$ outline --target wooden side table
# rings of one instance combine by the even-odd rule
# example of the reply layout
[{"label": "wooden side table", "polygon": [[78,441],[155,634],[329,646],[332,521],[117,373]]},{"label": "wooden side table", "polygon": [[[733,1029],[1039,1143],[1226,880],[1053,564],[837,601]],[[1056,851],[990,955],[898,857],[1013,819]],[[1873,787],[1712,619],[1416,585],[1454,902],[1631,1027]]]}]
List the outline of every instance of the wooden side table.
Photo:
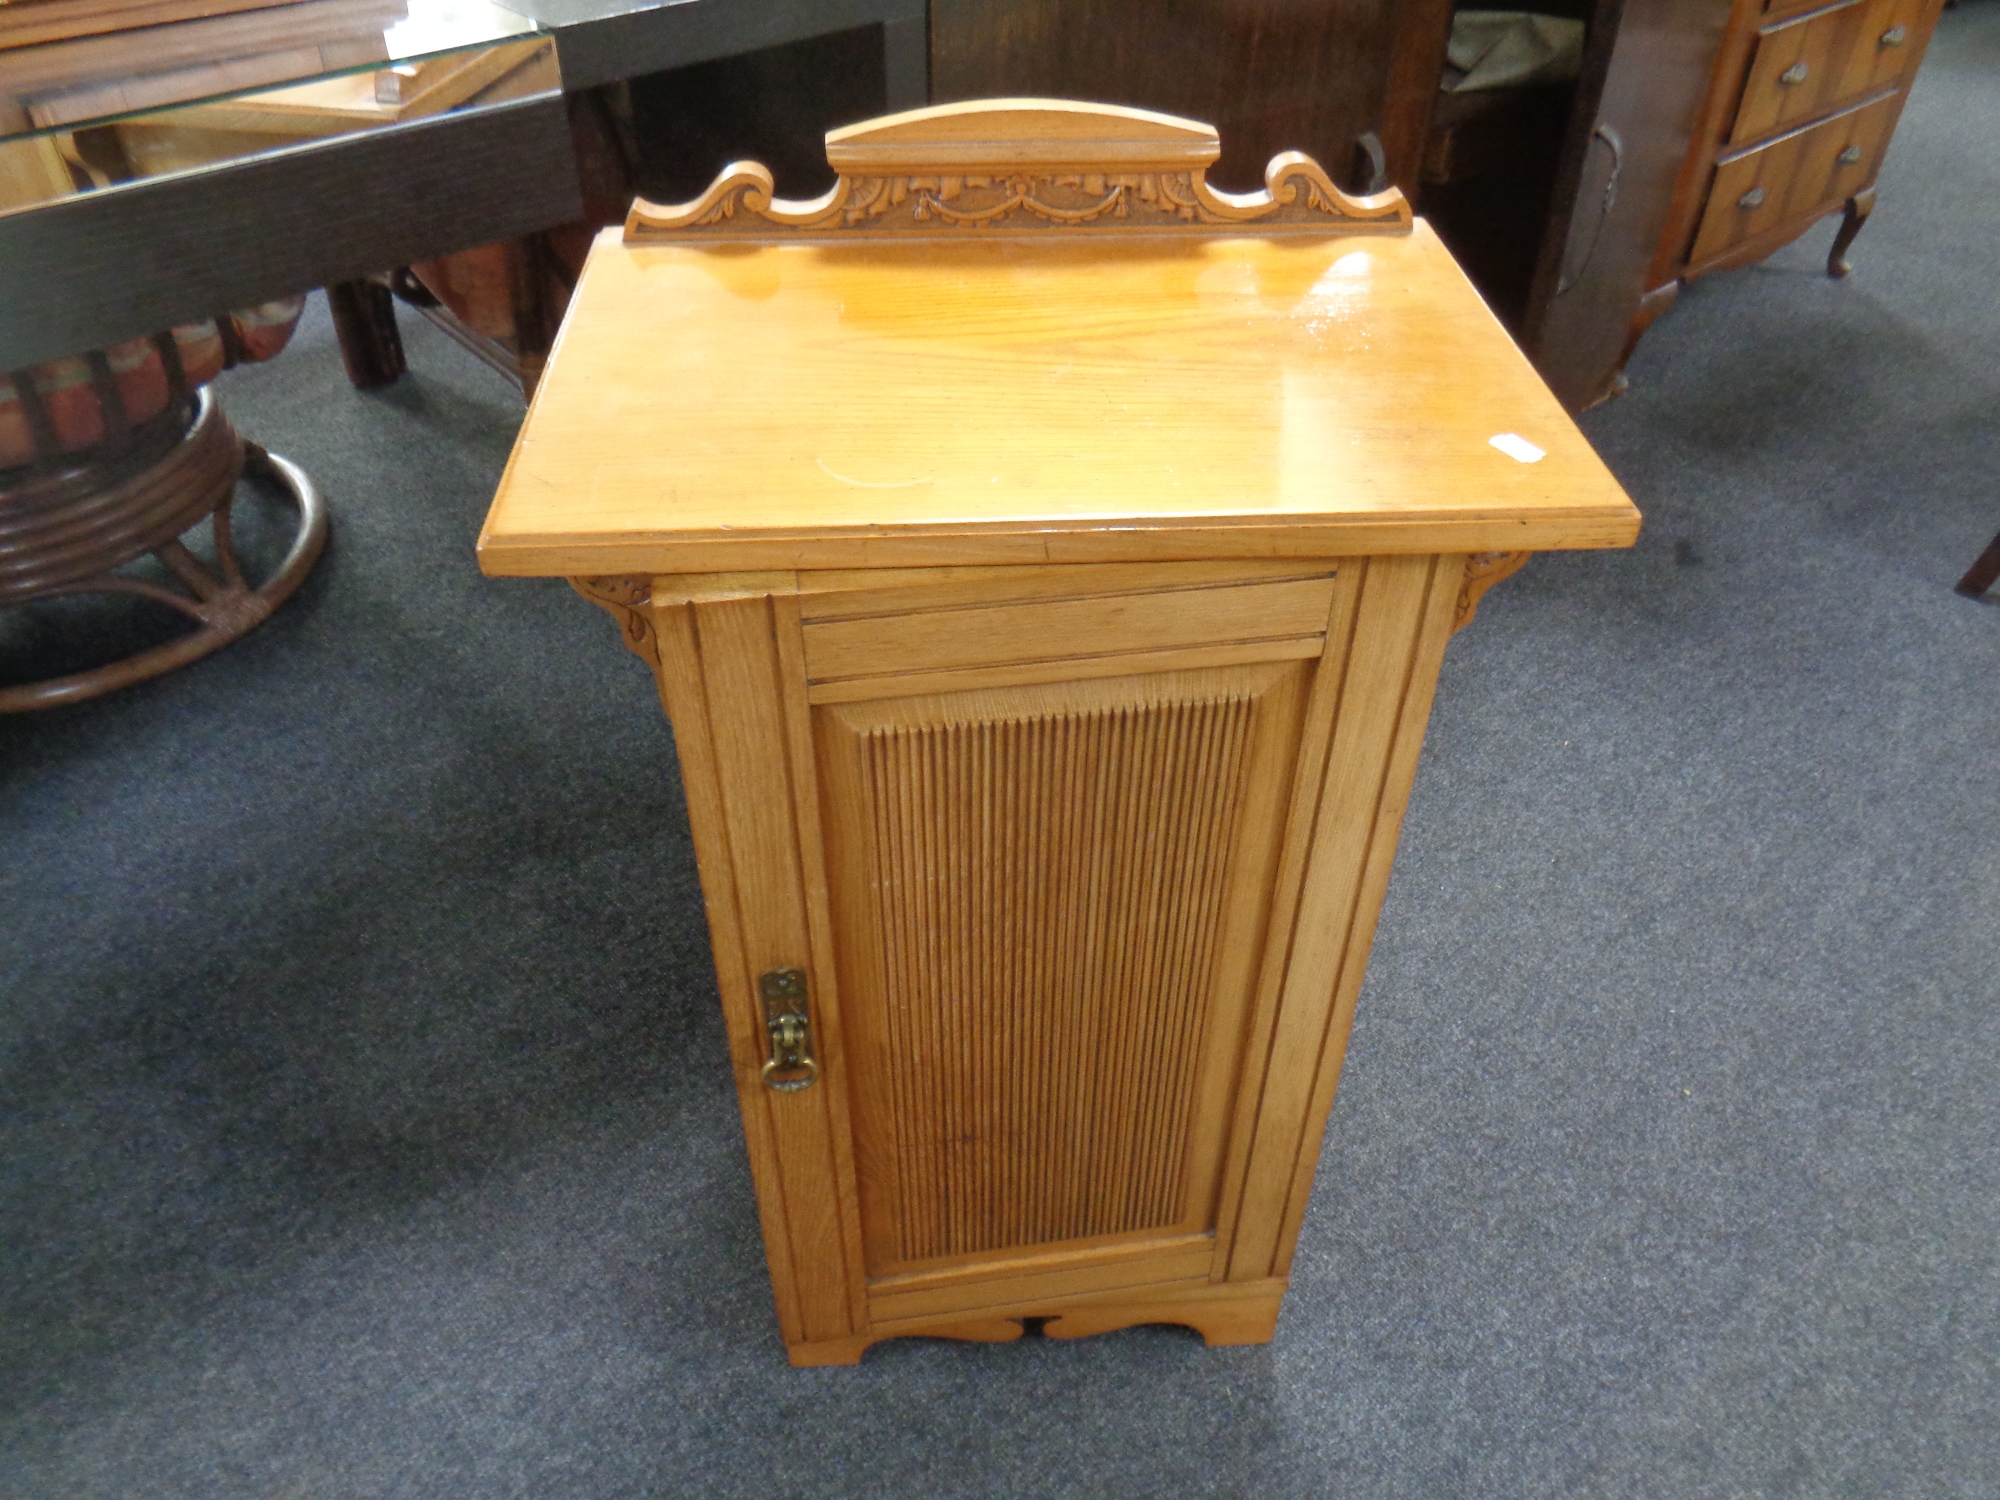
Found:
[{"label": "wooden side table", "polygon": [[777,201],[761,168],[739,164],[692,205],[637,205],[624,233],[599,239],[479,544],[489,574],[569,576],[656,672],[683,769],[781,1329],[795,1364],[853,1363],[870,1342],[909,1333],[1005,1341],[1035,1318],[1056,1338],[1168,1320],[1227,1344],[1271,1338],[1446,640],[1487,586],[1535,549],[1629,545],[1640,518],[1612,478],[1401,196],[1347,197],[1303,156],[1275,158],[1262,193],[1223,195],[1204,182],[1220,146],[1209,126],[1130,110],[1018,99],[917,111],[830,134],[836,188],[812,203]]}]

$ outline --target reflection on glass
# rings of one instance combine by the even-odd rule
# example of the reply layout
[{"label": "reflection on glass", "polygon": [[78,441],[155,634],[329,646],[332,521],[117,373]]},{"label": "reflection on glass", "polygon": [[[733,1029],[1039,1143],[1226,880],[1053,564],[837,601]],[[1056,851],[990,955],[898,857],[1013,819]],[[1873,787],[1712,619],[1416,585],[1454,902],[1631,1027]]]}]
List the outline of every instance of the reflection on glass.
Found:
[{"label": "reflection on glass", "polygon": [[155,0],[138,14],[166,22],[114,30],[120,12],[71,0],[0,0],[0,214],[118,183],[240,158],[294,143],[393,124],[560,88],[553,45],[525,17],[483,0],[301,0],[276,6],[253,1],[216,14],[230,0]]}]

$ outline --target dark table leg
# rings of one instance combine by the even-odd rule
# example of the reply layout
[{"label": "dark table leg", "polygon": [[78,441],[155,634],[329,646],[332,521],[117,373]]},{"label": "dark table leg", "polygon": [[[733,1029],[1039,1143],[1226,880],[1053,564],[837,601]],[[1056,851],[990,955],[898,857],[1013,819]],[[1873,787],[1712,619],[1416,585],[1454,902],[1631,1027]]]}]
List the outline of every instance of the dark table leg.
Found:
[{"label": "dark table leg", "polygon": [[393,299],[388,286],[372,279],[337,284],[326,288],[330,308],[348,376],[355,388],[370,389],[393,383],[408,369],[395,317]]},{"label": "dark table leg", "polygon": [[1955,587],[1955,591],[1966,597],[1978,599],[2000,579],[2000,534],[1996,536]]}]

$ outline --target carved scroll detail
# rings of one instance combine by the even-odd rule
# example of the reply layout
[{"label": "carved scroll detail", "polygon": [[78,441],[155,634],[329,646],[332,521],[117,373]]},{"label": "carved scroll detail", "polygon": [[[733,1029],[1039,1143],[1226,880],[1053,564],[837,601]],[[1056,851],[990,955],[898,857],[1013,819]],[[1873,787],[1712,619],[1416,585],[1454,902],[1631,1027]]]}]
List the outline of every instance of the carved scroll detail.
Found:
[{"label": "carved scroll detail", "polygon": [[1534,554],[1528,551],[1494,551],[1467,555],[1465,575],[1458,598],[1453,630],[1462,629],[1472,621],[1480,601],[1491,587],[1520,570]]},{"label": "carved scroll detail", "polygon": [[643,609],[650,601],[651,577],[642,575],[570,577],[568,581],[578,593],[606,610],[618,624],[626,646],[649,665],[658,669],[657,643],[652,624]]},{"label": "carved scroll detail", "polygon": [[[636,200],[627,221],[624,239],[631,244],[687,239],[963,234],[984,231],[1256,229],[1408,232],[1413,223],[1411,209],[1398,190],[1358,197],[1339,190],[1310,156],[1290,151],[1270,160],[1262,192],[1232,195],[1209,186],[1204,173],[1221,149],[1211,127],[1109,107],[1019,100],[914,112],[830,135],[829,157],[899,168],[893,171],[842,171],[833,188],[816,200],[780,200],[770,171],[755,161],[730,164],[697,200],[675,206]],[[1088,134],[1095,123],[1107,138]]]}]

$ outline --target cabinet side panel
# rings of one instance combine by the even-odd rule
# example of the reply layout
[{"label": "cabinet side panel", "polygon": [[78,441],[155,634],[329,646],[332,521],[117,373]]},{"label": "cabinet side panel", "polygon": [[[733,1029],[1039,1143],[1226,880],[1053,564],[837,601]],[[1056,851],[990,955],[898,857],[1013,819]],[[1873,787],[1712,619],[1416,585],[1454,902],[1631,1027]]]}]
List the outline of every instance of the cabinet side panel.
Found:
[{"label": "cabinet side panel", "polygon": [[1333,1011],[1307,1111],[1277,1242],[1273,1276],[1287,1277],[1314,1177],[1352,1022],[1427,727],[1443,653],[1455,628],[1459,587],[1466,561],[1460,554],[1438,557],[1430,591],[1420,616],[1405,689],[1395,723],[1382,790],[1362,867],[1354,920],[1335,985]]},{"label": "cabinet side panel", "polygon": [[744,984],[743,929],[735,898],[736,883],[722,807],[722,783],[707,713],[707,696],[691,606],[680,604],[649,609],[657,646],[656,668],[662,701],[671,720],[686,797],[718,983],[756,1194],[761,1228],[782,1337],[791,1345],[806,1338],[796,1288],[774,1135],[761,1090],[753,1094],[741,1086],[761,1068],[761,1039],[753,1017],[753,1001]]},{"label": "cabinet side panel", "polygon": [[1241,1280],[1231,1272],[1231,1250],[1286,976],[1307,863],[1325,784],[1325,767],[1349,656],[1365,565],[1355,561],[1341,568],[1326,625],[1323,654],[1314,664],[1288,776],[1273,788],[1283,798],[1282,837],[1275,858],[1256,971],[1255,999],[1246,1020],[1238,1086],[1234,1092],[1216,1216],[1218,1239],[1217,1279]]},{"label": "cabinet side panel", "polygon": [[1380,898],[1380,883],[1369,878],[1377,869],[1385,882],[1414,763],[1464,568],[1462,555],[1375,557],[1366,564],[1327,766],[1232,1243],[1229,1279],[1246,1280],[1281,1274],[1291,1259],[1287,1209],[1301,1170],[1310,1181],[1311,1162],[1325,1118],[1344,1047],[1347,1016],[1365,964]]},{"label": "cabinet side panel", "polygon": [[[729,881],[739,940],[732,952],[716,946],[716,968],[732,1032],[744,1029],[749,1045],[737,1050],[739,1094],[746,1116],[761,1111],[767,1120],[776,1166],[756,1179],[761,1204],[771,1198],[782,1204],[792,1290],[806,1341],[842,1337],[851,1332],[851,1280],[839,1207],[839,1161],[834,1150],[829,1089],[820,1086],[782,1095],[763,1088],[759,1074],[767,1050],[757,995],[758,975],[775,968],[807,969],[809,995],[820,987],[811,946],[784,712],[787,688],[779,658],[770,598],[750,597],[694,604],[691,609],[716,794],[729,865],[712,880],[704,858],[704,891]],[[827,1037],[832,1029],[816,1021],[815,1030]]]}]

